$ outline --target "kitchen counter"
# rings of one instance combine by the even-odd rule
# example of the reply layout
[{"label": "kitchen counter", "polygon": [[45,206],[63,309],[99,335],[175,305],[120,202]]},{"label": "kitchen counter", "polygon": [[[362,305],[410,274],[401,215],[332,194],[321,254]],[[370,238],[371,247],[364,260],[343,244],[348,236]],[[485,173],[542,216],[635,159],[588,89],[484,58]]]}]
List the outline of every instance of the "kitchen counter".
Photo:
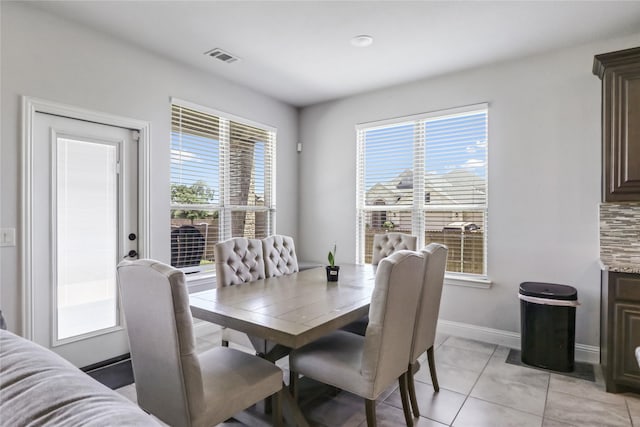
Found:
[{"label": "kitchen counter", "polygon": [[607,262],[601,259],[601,269],[611,272],[625,273],[640,274],[640,262],[634,265],[628,264],[619,263],[611,262]]}]

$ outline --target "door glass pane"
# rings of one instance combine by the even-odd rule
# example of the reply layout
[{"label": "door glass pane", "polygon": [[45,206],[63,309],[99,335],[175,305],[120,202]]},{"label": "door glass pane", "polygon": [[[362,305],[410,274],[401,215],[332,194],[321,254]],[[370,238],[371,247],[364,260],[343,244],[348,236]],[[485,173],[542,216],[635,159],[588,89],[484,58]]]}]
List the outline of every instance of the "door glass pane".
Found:
[{"label": "door glass pane", "polygon": [[59,340],[111,327],[117,326],[117,301],[115,268],[118,257],[117,249],[118,241],[118,183],[116,171],[117,149],[115,145],[71,139],[57,138],[56,216],[57,274],[57,331]]}]

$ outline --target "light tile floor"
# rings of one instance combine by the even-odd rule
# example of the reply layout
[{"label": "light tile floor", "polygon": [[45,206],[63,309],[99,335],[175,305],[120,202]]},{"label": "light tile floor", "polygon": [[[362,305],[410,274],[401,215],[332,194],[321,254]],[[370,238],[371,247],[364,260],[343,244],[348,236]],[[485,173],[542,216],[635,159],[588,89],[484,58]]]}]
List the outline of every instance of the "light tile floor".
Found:
[{"label": "light tile floor", "polygon": [[[596,383],[505,363],[509,348],[460,338],[439,335],[436,342],[435,357],[441,392],[434,393],[424,354],[421,361],[422,368],[415,375],[417,392],[421,415],[414,424],[418,427],[453,426],[503,427],[510,426],[566,427],[609,426],[640,426],[640,395],[605,393],[601,371],[596,366]],[[364,403],[359,397],[346,392],[333,393],[325,387],[309,383],[301,388],[300,406],[310,424],[319,427],[366,427]],[[400,397],[396,383],[377,400],[377,419],[380,427],[405,425]],[[203,351],[220,344],[219,327],[196,322],[196,330],[198,351]],[[135,388],[131,385],[117,390],[135,402]],[[288,364],[286,358],[277,363],[284,370],[284,379],[288,380]],[[222,425],[240,427],[241,423],[230,421]],[[240,349],[251,352],[247,347],[235,346]]]}]

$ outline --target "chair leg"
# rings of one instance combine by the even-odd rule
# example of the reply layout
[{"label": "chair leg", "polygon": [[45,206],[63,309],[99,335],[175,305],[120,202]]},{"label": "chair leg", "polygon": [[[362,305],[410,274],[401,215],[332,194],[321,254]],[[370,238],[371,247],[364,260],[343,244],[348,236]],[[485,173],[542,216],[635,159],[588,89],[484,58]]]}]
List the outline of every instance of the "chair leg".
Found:
[{"label": "chair leg", "polygon": [[439,386],[436,372],[436,368],[434,358],[434,348],[432,345],[427,351],[428,361],[432,382],[435,392],[439,392]]},{"label": "chair leg", "polygon": [[272,418],[273,426],[279,427],[283,427],[282,406],[282,397],[283,389],[272,395]]},{"label": "chair leg", "polygon": [[416,417],[420,417],[419,407],[417,401],[416,390],[415,392],[414,372],[413,365],[409,365],[407,375],[408,388],[409,396],[411,404],[411,407],[413,411],[413,415]]},{"label": "chair leg", "polygon": [[366,418],[368,427],[376,427],[376,412],[375,405],[376,407],[376,402],[375,400],[365,399]]},{"label": "chair leg", "polygon": [[222,340],[221,344],[223,348],[224,347],[229,347],[229,341],[227,340]]},{"label": "chair leg", "polygon": [[407,376],[410,374],[406,372],[399,377],[399,392],[400,392],[403,409],[404,414],[407,427],[413,427],[413,418],[412,416],[407,393]]},{"label": "chair leg", "polygon": [[268,396],[268,397],[264,399],[264,403],[265,413],[267,414],[271,414],[272,412],[272,404],[273,404],[272,400],[272,396]]},{"label": "chair leg", "polygon": [[297,402],[298,398],[298,389],[297,385],[298,379],[298,374],[295,372],[290,370],[289,386],[289,390],[294,402]]}]

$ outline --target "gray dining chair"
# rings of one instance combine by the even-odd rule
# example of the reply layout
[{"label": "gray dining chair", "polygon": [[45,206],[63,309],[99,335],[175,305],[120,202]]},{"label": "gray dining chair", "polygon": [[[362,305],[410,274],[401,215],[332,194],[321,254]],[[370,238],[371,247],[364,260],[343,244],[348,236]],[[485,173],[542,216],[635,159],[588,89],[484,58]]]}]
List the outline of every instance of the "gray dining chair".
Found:
[{"label": "gray dining chair", "polygon": [[407,379],[409,395],[413,412],[416,417],[420,416],[414,384],[414,373],[419,369],[418,358],[426,351],[433,386],[435,391],[439,391],[434,355],[434,345],[442,291],[447,260],[448,248],[442,244],[431,243],[420,251],[425,258],[425,267],[422,288],[422,292],[413,334],[410,364],[407,370]]},{"label": "gray dining chair", "polygon": [[393,233],[375,234],[373,238],[372,259],[372,264],[376,265],[383,259],[400,250],[410,250],[415,251],[417,247],[417,238],[418,237],[403,233],[391,232]]},{"label": "gray dining chair", "polygon": [[[237,237],[217,243],[214,247],[214,252],[216,271],[216,279],[217,287],[229,286],[259,280],[265,278],[265,270],[262,243],[260,239],[250,239],[242,237]],[[230,329],[223,327],[221,331],[222,346],[228,346],[230,341],[245,346],[253,344],[247,339],[246,334]]]},{"label": "gray dining chair", "polygon": [[265,269],[265,274],[267,278],[280,276],[294,273],[299,271],[298,262],[293,238],[289,236],[279,235],[275,235],[264,238],[262,241]]},{"label": "gray dining chair", "polygon": [[259,239],[249,239],[242,237],[238,237],[217,243],[214,247],[214,253],[216,269],[216,281],[218,287],[226,286],[244,283],[265,278],[265,270],[262,243]]},{"label": "gray dining chair", "polygon": [[[385,233],[383,234],[375,234],[373,239],[372,256],[372,265],[378,265],[381,260],[391,255],[395,252],[401,250],[408,250],[415,251],[417,246],[417,237],[402,233]],[[369,320],[368,314],[340,329],[364,336]]]},{"label": "gray dining chair", "polygon": [[274,397],[273,420],[275,425],[282,425],[281,409],[282,371],[270,362],[238,350],[218,346],[197,355],[196,351],[188,293],[183,272],[160,262],[145,259],[133,261],[122,261],[117,268],[118,283],[127,326],[138,405],[171,426],[213,426],[269,396]]},{"label": "gray dining chair", "polygon": [[375,283],[370,305],[370,318],[365,337],[340,330],[331,333],[290,353],[289,359],[290,385],[293,396],[297,395],[297,379],[300,374],[365,398],[367,426],[376,426],[375,401],[394,381],[399,380],[406,424],[412,427],[413,421],[407,395],[406,372],[409,363],[414,326],[422,285],[424,266],[424,255],[410,251],[399,251],[381,261],[376,272]]}]

